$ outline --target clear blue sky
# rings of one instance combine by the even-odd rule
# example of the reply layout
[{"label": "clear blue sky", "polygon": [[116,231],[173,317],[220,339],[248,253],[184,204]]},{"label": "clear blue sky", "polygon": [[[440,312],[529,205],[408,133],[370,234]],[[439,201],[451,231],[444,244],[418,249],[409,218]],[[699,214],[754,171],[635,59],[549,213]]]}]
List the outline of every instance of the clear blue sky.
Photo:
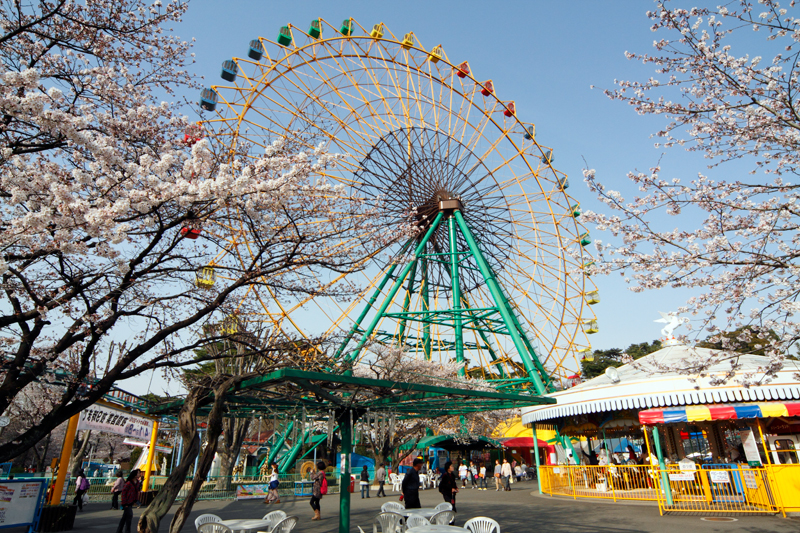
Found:
[{"label": "clear blue sky", "polygon": [[[655,37],[645,13],[653,4],[645,0],[588,1],[557,2],[552,0],[502,1],[423,1],[385,2],[373,1],[301,2],[192,0],[183,24],[175,27],[175,33],[186,39],[194,37],[197,63],[193,67],[207,86],[218,82],[221,62],[233,56],[245,56],[249,40],[261,36],[274,40],[280,27],[288,22],[304,27],[318,16],[335,23],[352,16],[365,28],[382,21],[397,35],[412,30],[427,49],[441,42],[454,64],[467,59],[477,78],[492,79],[504,98],[516,100],[518,118],[535,123],[538,142],[554,148],[557,168],[572,176],[570,192],[587,209],[599,210],[599,205],[582,182],[581,171],[586,163],[597,172],[607,186],[630,196],[634,193],[625,176],[632,169],[646,170],[656,164],[664,151],[655,149],[650,134],[664,124],[659,118],[638,116],[630,106],[608,100],[599,89],[590,90],[590,85],[611,88],[615,79],[645,79],[653,75],[652,68],[626,60],[624,51],[650,52]],[[590,337],[594,348],[626,347],[633,342],[649,341],[660,337],[657,311],[674,311],[690,296],[686,291],[665,290],[635,294],[628,291],[620,276],[595,278],[603,300],[595,307],[601,332]],[[700,156],[673,149],[661,158],[662,177],[690,179],[700,171],[714,175]],[[150,378],[144,376],[122,386],[144,393]],[[162,382],[157,376],[153,382],[153,392],[160,392]],[[593,237],[609,242],[612,237],[593,232]],[[193,93],[184,95],[196,103],[198,95]],[[668,220],[672,224],[682,224],[681,217]]]}]

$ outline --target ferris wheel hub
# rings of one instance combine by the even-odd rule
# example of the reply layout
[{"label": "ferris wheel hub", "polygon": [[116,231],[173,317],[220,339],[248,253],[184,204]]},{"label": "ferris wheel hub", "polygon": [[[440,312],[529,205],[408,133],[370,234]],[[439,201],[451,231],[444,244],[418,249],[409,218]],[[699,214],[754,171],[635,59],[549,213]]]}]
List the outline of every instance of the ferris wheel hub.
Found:
[{"label": "ferris wheel hub", "polygon": [[441,199],[439,202],[439,210],[442,211],[463,210],[463,204],[459,199],[455,198],[449,199]]}]

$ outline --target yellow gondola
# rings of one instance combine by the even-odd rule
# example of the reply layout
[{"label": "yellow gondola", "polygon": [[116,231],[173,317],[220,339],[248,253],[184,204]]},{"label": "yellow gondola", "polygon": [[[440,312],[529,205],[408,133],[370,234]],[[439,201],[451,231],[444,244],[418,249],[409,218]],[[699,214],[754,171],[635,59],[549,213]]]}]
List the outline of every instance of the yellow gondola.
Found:
[{"label": "yellow gondola", "polygon": [[196,272],[196,278],[195,282],[198,287],[207,289],[213,287],[216,279],[216,276],[214,267],[210,265],[203,267],[199,268]]},{"label": "yellow gondola", "polygon": [[589,305],[593,305],[599,303],[600,301],[599,291],[598,290],[594,290],[587,293],[586,294],[586,301]]}]

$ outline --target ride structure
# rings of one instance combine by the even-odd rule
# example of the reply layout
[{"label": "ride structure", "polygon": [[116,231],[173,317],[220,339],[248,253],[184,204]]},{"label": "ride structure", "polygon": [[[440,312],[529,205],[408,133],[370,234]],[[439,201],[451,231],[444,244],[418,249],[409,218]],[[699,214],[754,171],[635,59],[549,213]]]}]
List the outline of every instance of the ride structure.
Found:
[{"label": "ride structure", "polygon": [[[202,126],[222,160],[262,157],[279,140],[284,149],[311,152],[322,144],[329,152],[343,154],[336,167],[320,170],[320,177],[344,187],[344,194],[380,205],[378,223],[389,229],[414,227],[413,237],[397,239],[370,256],[367,269],[333,274],[319,283],[352,282],[366,286],[360,296],[347,304],[321,295],[292,300],[275,293],[266,285],[252,287],[246,296],[260,307],[236,318],[266,324],[291,335],[341,337],[330,372],[347,373],[357,364],[374,361],[374,351],[381,347],[398,348],[421,359],[458,363],[461,376],[486,379],[502,390],[534,390],[540,394],[562,387],[562,381],[575,372],[582,354],[590,350],[587,335],[598,331],[591,305],[600,300],[591,279],[590,236],[580,223],[580,205],[568,195],[569,179],[553,167],[554,150],[537,144],[535,126],[517,118],[522,109],[513,101],[500,99],[494,81],[480,81],[467,62],[452,63],[441,44],[426,50],[412,31],[399,38],[382,22],[368,30],[350,18],[337,25],[315,18],[307,31],[289,24],[280,28],[276,42],[262,37],[250,41],[246,57],[226,60],[221,71],[224,82],[201,91]],[[207,264],[220,266],[227,260],[250,261],[249,244],[258,238],[250,230],[206,223],[203,229],[224,246]],[[360,245],[356,241],[333,243],[343,249]]]}]

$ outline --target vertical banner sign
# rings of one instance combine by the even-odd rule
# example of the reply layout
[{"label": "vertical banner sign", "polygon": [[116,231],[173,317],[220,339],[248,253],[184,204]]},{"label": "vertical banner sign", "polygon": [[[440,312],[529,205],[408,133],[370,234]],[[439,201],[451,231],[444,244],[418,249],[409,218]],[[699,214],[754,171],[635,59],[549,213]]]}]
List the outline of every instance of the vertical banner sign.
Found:
[{"label": "vertical banner sign", "polygon": [[149,439],[152,433],[153,420],[124,411],[101,405],[96,404],[81,412],[77,429],[98,431],[145,439]]}]

